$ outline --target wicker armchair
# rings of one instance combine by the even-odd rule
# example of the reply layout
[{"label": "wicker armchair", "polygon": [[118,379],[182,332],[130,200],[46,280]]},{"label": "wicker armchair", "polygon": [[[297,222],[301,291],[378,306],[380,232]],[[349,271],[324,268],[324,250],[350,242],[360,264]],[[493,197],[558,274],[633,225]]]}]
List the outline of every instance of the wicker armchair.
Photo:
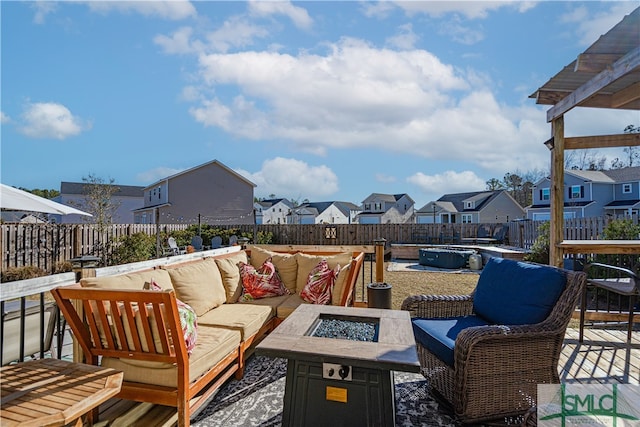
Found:
[{"label": "wicker armchair", "polygon": [[[547,267],[560,272],[567,282],[545,320],[534,324],[508,325],[492,324],[462,328],[454,339],[453,360],[447,363],[419,342],[417,337],[417,346],[423,374],[428,378],[433,390],[451,404],[456,414],[462,422],[471,423],[522,415],[536,404],[537,383],[559,383],[558,363],[567,325],[575,309],[586,280],[585,273]],[[465,317],[474,314],[474,299],[478,288],[470,296],[410,296],[403,302],[402,309],[410,311],[414,322],[424,319]],[[516,287],[522,280],[513,276],[513,283]]]}]

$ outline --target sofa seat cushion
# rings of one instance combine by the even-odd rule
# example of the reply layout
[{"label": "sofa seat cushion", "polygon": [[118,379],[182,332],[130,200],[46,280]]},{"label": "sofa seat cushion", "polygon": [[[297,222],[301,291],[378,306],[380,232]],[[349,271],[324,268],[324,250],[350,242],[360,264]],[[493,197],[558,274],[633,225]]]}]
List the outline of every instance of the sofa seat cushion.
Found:
[{"label": "sofa seat cushion", "polygon": [[488,325],[487,321],[477,316],[472,315],[452,318],[438,318],[432,319],[416,318],[412,319],[412,325],[416,342],[423,346],[445,363],[453,368],[454,365],[454,350],[456,337],[463,329],[476,326],[484,326]]},{"label": "sofa seat cushion", "polygon": [[245,302],[239,301],[238,304],[243,305],[255,305],[267,307],[271,308],[271,317],[276,316],[277,312],[277,308],[284,302],[288,300],[291,295],[281,295],[283,296],[278,296],[247,301]]},{"label": "sofa seat cushion", "polygon": [[162,269],[149,270],[111,276],[95,277],[82,278],[80,281],[81,287],[90,287],[102,289],[116,289],[139,290],[143,289],[145,285],[153,281],[165,290],[174,289],[171,279],[167,271]]},{"label": "sofa seat cushion", "polygon": [[195,262],[173,268],[167,269],[178,298],[193,308],[198,316],[200,316],[212,309],[223,304],[226,300],[226,293],[222,281],[222,277],[216,263],[213,259],[207,259]]},{"label": "sofa seat cushion", "polygon": [[242,341],[246,340],[258,332],[273,316],[273,312],[270,306],[266,306],[243,304],[224,304],[212,310],[211,310],[198,318],[198,326],[204,325],[222,327],[240,331]]},{"label": "sofa seat cushion", "polygon": [[[233,352],[237,353],[241,339],[241,335],[239,331],[232,329],[198,325],[198,340],[193,352],[189,358],[189,381],[193,382],[228,355]],[[118,370],[123,371],[125,381],[171,387],[177,387],[177,369],[176,365],[158,362],[135,360],[120,358],[112,358],[104,357],[100,365]]]},{"label": "sofa seat cushion", "polygon": [[565,287],[566,279],[563,273],[556,268],[544,265],[527,263],[501,258],[490,258],[481,274],[474,294],[473,307],[474,313],[484,318],[492,324],[513,325],[535,324],[541,322],[548,317]]},{"label": "sofa seat cushion", "polygon": [[261,267],[266,260],[270,258],[276,269],[283,283],[291,293],[295,293],[296,289],[298,269],[297,260],[294,254],[282,253],[271,251],[255,246],[251,248],[251,253],[250,262],[256,269]]},{"label": "sofa seat cushion", "polygon": [[215,261],[220,272],[226,295],[226,303],[236,303],[241,295],[242,291],[242,283],[240,274],[239,265],[241,262],[246,264],[248,261],[247,256],[245,251],[241,251],[232,256],[223,258],[215,258]]},{"label": "sofa seat cushion", "polygon": [[278,318],[283,319],[287,318],[294,310],[302,304],[308,304],[297,294],[293,294],[295,295],[291,295],[285,300],[277,307],[276,314]]}]

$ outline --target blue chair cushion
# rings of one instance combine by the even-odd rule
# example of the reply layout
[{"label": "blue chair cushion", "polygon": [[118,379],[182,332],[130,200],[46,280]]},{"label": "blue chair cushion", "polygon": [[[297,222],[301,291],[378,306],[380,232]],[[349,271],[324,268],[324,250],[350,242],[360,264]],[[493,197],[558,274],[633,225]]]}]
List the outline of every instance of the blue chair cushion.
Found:
[{"label": "blue chair cushion", "polygon": [[565,288],[566,278],[560,270],[549,266],[527,263],[501,258],[490,258],[481,274],[475,291],[473,307],[475,314],[482,317],[492,324],[513,325],[536,324],[547,318]]},{"label": "blue chair cushion", "polygon": [[476,326],[486,326],[488,323],[480,317],[472,315],[468,316],[449,318],[437,318],[433,319],[417,318],[412,319],[412,325],[416,341],[426,348],[449,366],[453,367],[454,363],[454,348],[457,335],[465,328]]}]

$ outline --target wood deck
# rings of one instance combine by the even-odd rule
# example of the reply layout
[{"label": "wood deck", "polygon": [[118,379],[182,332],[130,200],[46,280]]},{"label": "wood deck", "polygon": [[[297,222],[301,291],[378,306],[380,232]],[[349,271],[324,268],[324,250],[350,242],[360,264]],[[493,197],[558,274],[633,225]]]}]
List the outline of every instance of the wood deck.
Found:
[{"label": "wood deck", "polygon": [[[603,329],[592,327],[585,327],[585,338],[583,343],[578,343],[578,330],[571,328],[567,330],[559,367],[561,382],[589,384],[596,383],[620,383],[640,385],[640,332],[634,331],[631,343],[626,343],[626,329]],[[167,427],[175,425],[177,421],[176,409],[170,407],[113,399],[100,406],[100,421],[95,425],[103,427],[112,426],[140,426]],[[64,358],[71,359],[71,339],[65,339]]]}]

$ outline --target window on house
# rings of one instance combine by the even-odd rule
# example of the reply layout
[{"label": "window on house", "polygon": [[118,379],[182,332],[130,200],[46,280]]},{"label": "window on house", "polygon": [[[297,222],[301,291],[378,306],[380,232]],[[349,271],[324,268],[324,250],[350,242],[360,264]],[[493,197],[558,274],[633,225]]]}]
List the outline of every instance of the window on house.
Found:
[{"label": "window on house", "polygon": [[151,191],[149,191],[148,196],[149,201],[151,201],[152,196]]},{"label": "window on house", "polygon": [[463,214],[462,217],[462,222],[463,224],[467,224],[472,223],[472,215],[470,214]]},{"label": "window on house", "polygon": [[465,203],[465,208],[467,209],[471,209],[475,206],[473,206],[473,202],[469,201],[468,201],[466,202]]},{"label": "window on house", "polygon": [[632,185],[629,183],[627,183],[622,185],[622,192],[626,194],[627,193],[631,193],[632,191]]},{"label": "window on house", "polygon": [[550,200],[550,189],[548,188],[544,188],[540,190],[540,200]]},{"label": "window on house", "polygon": [[574,199],[581,198],[585,195],[584,194],[583,186],[577,185],[575,185],[570,187],[569,194],[569,198]]},{"label": "window on house", "polygon": [[161,199],[161,187],[158,187],[157,192],[158,190],[158,199]]}]

